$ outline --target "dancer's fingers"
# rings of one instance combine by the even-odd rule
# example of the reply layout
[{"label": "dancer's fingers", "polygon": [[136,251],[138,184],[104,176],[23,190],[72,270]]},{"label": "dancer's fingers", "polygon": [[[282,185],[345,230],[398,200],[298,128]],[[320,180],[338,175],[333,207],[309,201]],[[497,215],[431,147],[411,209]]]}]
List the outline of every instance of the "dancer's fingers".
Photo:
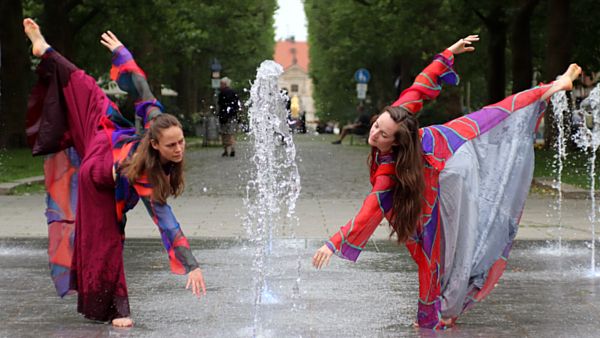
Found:
[{"label": "dancer's fingers", "polygon": [[119,41],[115,39],[110,35],[106,32],[101,35],[101,36],[104,41],[109,45],[111,49],[113,49],[119,45],[120,43]]},{"label": "dancer's fingers", "polygon": [[312,259],[312,265],[315,267],[317,267],[318,257],[319,252],[317,250],[314,255]]},{"label": "dancer's fingers", "polygon": [[186,285],[186,289],[190,289],[189,288],[192,282],[190,278],[189,277]]},{"label": "dancer's fingers", "polygon": [[116,36],[116,35],[109,30],[107,32],[111,37],[113,39],[117,42],[120,43],[119,39]]},{"label": "dancer's fingers", "polygon": [[316,269],[320,269],[320,266],[321,256],[320,252],[317,252],[314,259],[314,264],[312,265],[314,265]]},{"label": "dancer's fingers", "polygon": [[199,288],[197,282],[193,282],[193,288],[192,292],[195,296],[199,296]]},{"label": "dancer's fingers", "polygon": [[201,278],[200,283],[203,293],[203,295],[206,295],[206,288],[205,283],[203,278]]},{"label": "dancer's fingers", "polygon": [[322,254],[321,259],[320,268],[322,268],[328,265],[327,264],[327,263],[329,259],[328,255],[327,255],[323,253]]},{"label": "dancer's fingers", "polygon": [[103,37],[101,41],[101,43],[109,49],[111,50],[113,49],[114,45],[111,41],[106,39],[106,38]]},{"label": "dancer's fingers", "polygon": [[200,282],[199,280],[196,284],[197,292],[197,297],[200,298],[201,298],[202,295]]}]

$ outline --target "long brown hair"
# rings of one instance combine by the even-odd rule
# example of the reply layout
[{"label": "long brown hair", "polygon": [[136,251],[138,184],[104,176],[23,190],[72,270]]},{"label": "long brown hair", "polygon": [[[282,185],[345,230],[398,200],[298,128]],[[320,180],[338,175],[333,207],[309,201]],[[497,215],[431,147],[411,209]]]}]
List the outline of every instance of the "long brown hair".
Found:
[{"label": "long brown hair", "polygon": [[[388,106],[383,109],[382,113],[387,112],[397,124],[398,128],[394,135],[395,143],[391,148],[396,157],[395,168],[395,185],[393,193],[393,203],[391,216],[389,222],[392,231],[390,237],[396,234],[399,243],[405,242],[413,235],[421,219],[423,193],[424,189],[423,156],[419,134],[419,124],[415,115],[403,108]],[[372,157],[368,160],[372,163]]]},{"label": "long brown hair", "polygon": [[169,196],[177,196],[183,192],[184,188],[184,178],[183,173],[184,161],[177,163],[171,162],[168,175],[166,174],[162,164],[161,164],[159,151],[153,148],[151,144],[152,139],[157,143],[163,130],[174,126],[182,128],[181,124],[175,116],[168,114],[161,114],[154,118],[141,140],[134,154],[121,165],[121,170],[131,183],[133,183],[145,174],[153,188],[153,199],[164,204]]}]

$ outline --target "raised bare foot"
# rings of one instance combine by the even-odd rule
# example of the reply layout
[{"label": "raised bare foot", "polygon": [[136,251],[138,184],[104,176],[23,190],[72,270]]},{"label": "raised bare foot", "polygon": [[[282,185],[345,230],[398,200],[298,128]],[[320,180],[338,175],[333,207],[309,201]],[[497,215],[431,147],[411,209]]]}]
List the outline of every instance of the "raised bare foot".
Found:
[{"label": "raised bare foot", "polygon": [[579,77],[582,71],[581,68],[577,64],[573,63],[568,68],[562,75],[558,77],[558,79],[554,81],[553,85],[541,96],[541,100],[545,100],[557,92],[571,90],[573,87],[573,81]]},{"label": "raised bare foot", "polygon": [[122,317],[124,318],[116,318],[112,320],[112,325],[115,327],[132,327],[133,325],[133,321],[131,318],[127,317]]},{"label": "raised bare foot", "polygon": [[50,46],[45,40],[41,32],[39,25],[36,24],[35,21],[30,18],[27,18],[23,20],[24,31],[25,33],[32,43],[33,49],[32,47],[32,52],[34,56],[41,57],[44,53]]},{"label": "raised bare foot", "polygon": [[569,65],[569,66],[565,73],[560,76],[556,81],[561,91],[562,90],[571,90],[573,86],[572,82],[578,78],[583,70],[576,64],[574,63]]}]

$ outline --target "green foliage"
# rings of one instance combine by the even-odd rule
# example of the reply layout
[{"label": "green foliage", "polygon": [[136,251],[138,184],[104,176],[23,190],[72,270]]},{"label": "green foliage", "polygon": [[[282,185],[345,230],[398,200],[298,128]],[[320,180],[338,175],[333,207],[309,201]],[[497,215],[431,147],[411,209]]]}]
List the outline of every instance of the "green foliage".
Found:
[{"label": "green foliage", "polygon": [[[452,6],[450,1],[429,0],[421,1],[358,1],[336,0],[325,3],[317,0],[306,0],[305,5],[308,21],[311,64],[310,72],[315,84],[315,101],[320,117],[344,120],[350,119],[356,114],[354,108],[357,104],[353,75],[355,70],[362,67],[369,69],[372,75],[369,85],[369,94],[374,106],[379,109],[393,101],[398,93],[394,85],[396,77],[402,73],[402,84],[405,88],[434,55],[465,35],[478,32],[477,28],[467,22],[456,22],[453,18],[457,9]],[[478,68],[477,63],[470,68]]]},{"label": "green foliage", "polygon": [[[163,84],[181,93],[192,93],[200,101],[212,102],[210,59],[218,58],[223,67],[222,75],[232,78],[236,87],[245,87],[254,78],[256,69],[262,60],[272,58],[274,47],[273,15],[276,9],[276,0],[178,0],[137,0],[131,1],[109,0],[83,0],[69,12],[69,20],[80,25],[73,25],[74,54],[72,58],[75,63],[96,78],[102,77],[107,78],[110,65],[110,54],[99,42],[101,33],[111,29],[132,52],[138,63],[148,75],[151,86],[158,95],[158,85]],[[26,0],[24,4],[26,14],[41,17],[44,9],[43,0]],[[187,73],[195,82],[178,82],[181,73]],[[180,111],[184,108],[166,106],[168,110]],[[193,112],[181,111],[185,114]]]},{"label": "green foliage", "polygon": [[596,72],[600,71],[600,41],[598,33],[600,30],[600,21],[595,14],[600,12],[600,2],[593,0],[578,0],[573,3],[571,16],[573,24],[571,26],[573,38],[573,55],[572,60],[582,66],[585,72]]},{"label": "green foliage", "polygon": [[[518,11],[527,1],[486,2],[469,0],[333,0],[325,2],[317,0],[305,0],[305,7],[308,23],[311,64],[310,72],[314,82],[314,97],[317,110],[322,119],[349,120],[355,116],[356,98],[355,83],[352,77],[356,69],[363,67],[369,69],[372,75],[368,93],[374,106],[379,109],[393,101],[397,94],[393,84],[402,69],[403,80],[402,87],[406,87],[435,54],[468,34],[479,34],[482,40],[476,44],[476,53],[457,56],[455,68],[461,77],[460,95],[465,102],[466,84],[470,83],[471,109],[479,109],[487,99],[487,79],[490,73],[488,47],[491,37],[483,18],[494,18],[495,10],[505,13],[504,21],[507,30],[506,53],[507,71],[506,94],[510,93],[512,85],[510,40],[514,19]],[[570,19],[573,38],[572,52],[573,60],[581,64],[588,71],[600,71],[600,39],[596,33],[600,28],[600,22],[591,14],[600,11],[600,2],[593,0],[571,1]],[[553,48],[547,48],[547,23],[548,0],[540,0],[530,18],[533,71],[542,74],[547,55]],[[424,111],[427,123],[442,122],[448,118],[440,105],[432,107],[438,112]],[[443,101],[448,92],[446,88],[438,100]]]}]

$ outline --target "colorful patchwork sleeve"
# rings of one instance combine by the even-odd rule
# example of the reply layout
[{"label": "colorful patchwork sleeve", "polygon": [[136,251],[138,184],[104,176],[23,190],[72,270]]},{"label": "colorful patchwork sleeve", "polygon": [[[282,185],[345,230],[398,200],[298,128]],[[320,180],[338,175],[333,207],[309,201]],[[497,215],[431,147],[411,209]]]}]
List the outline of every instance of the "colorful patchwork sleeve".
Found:
[{"label": "colorful patchwork sleeve", "polygon": [[46,156],[44,160],[44,168],[45,184],[47,193],[46,200],[47,207],[46,213],[48,228],[48,250],[50,273],[59,296],[63,297],[70,292],[72,258],[74,250],[75,226],[75,219],[77,203],[78,174],[80,165],[80,159],[75,149],[71,147],[62,151]]},{"label": "colorful patchwork sleeve", "polygon": [[112,60],[112,67],[110,71],[111,80],[115,81],[119,86],[119,88],[125,91],[134,98],[135,102],[141,99],[149,99],[154,97],[148,88],[144,88],[143,85],[148,86],[146,81],[147,77],[144,71],[138,66],[129,50],[125,46],[121,46],[113,51]]},{"label": "colorful patchwork sleeve", "polygon": [[442,88],[442,83],[446,83],[452,85],[457,85],[459,82],[459,77],[452,68],[454,61],[454,55],[447,49],[443,52],[435,56],[432,62],[417,76],[413,85],[402,92],[399,97],[391,106],[400,106],[415,114],[419,112],[423,107],[424,101],[436,99]]},{"label": "colorful patchwork sleeve", "polygon": [[341,257],[352,261],[356,261],[367,242],[377,227],[381,222],[385,216],[389,216],[389,212],[392,208],[394,179],[387,175],[381,175],[376,178],[371,192],[365,200],[358,214],[353,218],[335,234],[329,240],[326,244],[334,253]]},{"label": "colorful patchwork sleeve", "polygon": [[154,223],[158,226],[161,236],[163,244],[169,256],[170,261],[171,271],[176,274],[185,274],[199,267],[198,263],[192,253],[187,239],[184,235],[169,205],[160,203],[152,199],[152,189],[146,179],[142,177],[140,181],[134,185],[135,189],[143,202]]},{"label": "colorful patchwork sleeve", "polygon": [[150,89],[147,81],[147,77],[143,70],[137,64],[132,55],[125,46],[121,46],[113,51],[112,66],[110,73],[111,79],[117,83],[120,88],[128,93],[133,98],[135,105],[136,116],[140,118],[144,128],[148,128],[150,121],[159,114],[163,112],[164,108],[154,96]]}]

